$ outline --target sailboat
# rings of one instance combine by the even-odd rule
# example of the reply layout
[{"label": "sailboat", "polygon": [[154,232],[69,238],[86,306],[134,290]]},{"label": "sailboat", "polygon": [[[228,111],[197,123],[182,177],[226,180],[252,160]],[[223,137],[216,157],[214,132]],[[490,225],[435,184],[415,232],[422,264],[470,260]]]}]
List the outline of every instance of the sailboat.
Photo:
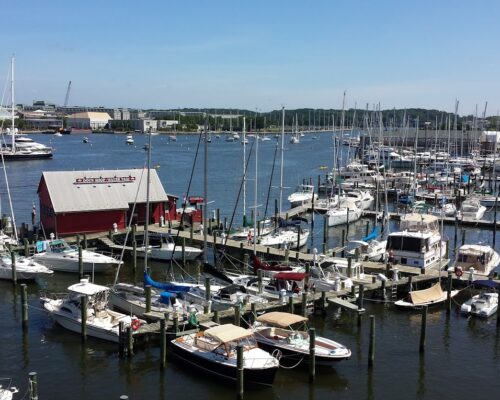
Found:
[{"label": "sailboat", "polygon": [[29,138],[20,138],[18,135],[18,130],[15,126],[15,96],[14,73],[14,57],[12,57],[11,64],[11,127],[6,130],[7,134],[11,134],[11,143],[2,143],[0,150],[0,152],[2,159],[7,161],[35,159],[45,159],[52,158],[52,148],[36,142]]},{"label": "sailboat", "polygon": [[293,144],[299,144],[300,142],[300,136],[299,134],[297,122],[298,122],[297,117],[297,115],[295,115],[295,129],[290,140],[290,143]]}]

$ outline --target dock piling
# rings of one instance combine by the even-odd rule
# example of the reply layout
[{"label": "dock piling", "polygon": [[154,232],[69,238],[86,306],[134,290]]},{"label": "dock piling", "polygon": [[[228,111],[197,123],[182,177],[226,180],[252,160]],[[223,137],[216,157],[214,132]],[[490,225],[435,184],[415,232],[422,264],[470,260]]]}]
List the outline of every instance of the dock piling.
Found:
[{"label": "dock piling", "polygon": [[293,314],[294,312],[294,307],[293,296],[290,296],[288,300],[288,303],[289,313]]},{"label": "dock piling", "polygon": [[186,250],[185,252],[186,246],[186,239],[183,237],[181,241],[182,260],[182,262],[183,268],[186,264]]},{"label": "dock piling", "polygon": [[82,341],[85,342],[87,337],[87,315],[88,297],[89,296],[85,295],[80,298],[81,316],[81,333]]},{"label": "dock piling", "polygon": [[22,326],[23,330],[26,330],[28,326],[28,302],[27,285],[25,284],[21,284],[21,293],[22,313]]},{"label": "dock piling", "polygon": [[370,330],[369,347],[368,364],[368,368],[373,367],[374,363],[375,347],[374,349],[375,341],[375,317],[374,315],[370,315]]},{"label": "dock piling", "polygon": [[263,273],[262,269],[258,269],[257,273],[258,279],[258,294],[261,295],[263,291]]},{"label": "dock piling", "polygon": [[134,236],[134,238],[132,242],[132,247],[133,247],[132,251],[133,261],[133,267],[134,275],[137,269],[137,243]]},{"label": "dock piling", "polygon": [[29,246],[29,242],[26,238],[23,240],[24,244],[24,255],[25,257],[29,257],[30,255]]},{"label": "dock piling", "polygon": [[166,336],[166,317],[165,317],[160,320],[160,364],[161,368],[164,368],[166,364],[166,351],[167,347]]},{"label": "dock piling", "polygon": [[37,379],[37,373],[35,372],[30,372],[29,375],[29,399],[32,400],[38,400],[38,396]]},{"label": "dock piling", "polygon": [[307,316],[307,293],[303,292],[305,293],[302,293],[302,316],[305,317]]},{"label": "dock piling", "polygon": [[[219,312],[218,310],[214,310],[213,315],[213,321],[217,324],[219,324],[220,323]],[[255,303],[252,303],[252,307],[254,304]]]},{"label": "dock piling", "polygon": [[315,359],[315,328],[310,328],[309,331],[309,383],[313,383],[315,379],[316,366]]},{"label": "dock piling", "polygon": [[152,289],[151,285],[145,285],[146,303],[146,313],[152,312],[151,311],[151,299]]},{"label": "dock piling", "polygon": [[79,244],[78,247],[78,261],[79,279],[81,279],[84,277],[83,266],[83,261],[82,248]]},{"label": "dock piling", "polygon": [[240,314],[240,306],[238,305],[236,305],[233,307],[234,311],[234,325],[239,326],[240,326],[240,319],[241,321]]},{"label": "dock piling", "polygon": [[133,355],[134,341],[132,333],[132,329],[130,325],[126,327],[127,348],[127,354],[130,359]]},{"label": "dock piling", "polygon": [[427,313],[428,308],[427,306],[423,306],[421,312],[421,323],[420,342],[419,351],[420,353],[424,353],[425,349],[426,333],[426,329]]},{"label": "dock piling", "polygon": [[126,343],[125,334],[125,328],[124,321],[119,321],[119,356],[122,357],[124,356],[125,352],[125,341]]},{"label": "dock piling", "polygon": [[244,366],[243,351],[243,347],[240,343],[237,346],[237,396],[238,400],[242,400],[244,397]]},{"label": "dock piling", "polygon": [[205,280],[205,298],[206,304],[204,307],[204,314],[206,314],[210,311],[208,306],[210,299],[211,295],[210,290],[210,278],[206,277]]},{"label": "dock piling", "polygon": [[88,248],[87,233],[84,232],[83,235],[83,248],[86,249]]},{"label": "dock piling", "polygon": [[448,270],[447,279],[447,291],[446,310],[446,314],[451,314],[451,299],[452,279],[452,271],[450,270]]},{"label": "dock piling", "polygon": [[11,263],[12,281],[14,286],[17,285],[17,274],[16,263],[16,259],[15,254],[13,250],[11,250]]}]

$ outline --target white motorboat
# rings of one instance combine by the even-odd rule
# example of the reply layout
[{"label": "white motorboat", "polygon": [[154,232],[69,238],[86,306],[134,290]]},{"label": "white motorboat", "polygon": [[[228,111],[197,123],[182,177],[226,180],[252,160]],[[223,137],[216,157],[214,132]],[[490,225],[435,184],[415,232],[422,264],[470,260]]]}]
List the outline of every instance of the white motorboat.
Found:
[{"label": "white motorboat", "polygon": [[486,211],[486,207],[481,204],[478,199],[472,198],[463,201],[460,210],[460,215],[463,220],[468,220],[477,221],[481,219],[484,215]]},{"label": "white motorboat", "polygon": [[[441,287],[440,283],[437,283],[431,287],[427,289],[413,291],[408,294],[408,298],[396,301],[394,304],[399,307],[406,308],[420,308],[424,306],[430,306],[442,303],[447,299],[447,292],[443,291]],[[452,298],[458,294],[460,290],[452,290],[450,294]]]},{"label": "white motorboat", "polygon": [[374,202],[374,198],[369,191],[365,190],[354,189],[346,192],[344,197],[353,201],[358,208],[362,210],[368,210],[373,206]]},{"label": "white motorboat", "polygon": [[89,138],[85,136],[85,138],[84,136],[82,142],[86,144],[89,143]]},{"label": "white motorboat", "polygon": [[117,343],[119,340],[119,323],[123,322],[125,327],[130,326],[134,331],[140,328],[144,321],[138,319],[112,310],[108,308],[108,297],[110,289],[107,287],[91,283],[86,279],[81,279],[79,283],[72,285],[68,287],[69,294],[63,298],[58,298],[42,297],[41,301],[45,310],[50,313],[56,322],[65,328],[76,333],[81,333],[82,314],[81,309],[81,300],[83,296],[88,296],[87,311],[87,333],[89,336]]},{"label": "white motorboat", "polygon": [[489,195],[491,196],[478,196],[477,198],[480,202],[481,205],[487,207],[487,208],[491,208],[496,206],[498,209],[500,206],[500,197]]},{"label": "white motorboat", "polygon": [[330,227],[350,223],[358,220],[361,216],[362,212],[351,199],[341,199],[338,207],[333,207],[329,209],[326,213],[328,220],[328,226]]},{"label": "white motorboat", "polygon": [[393,262],[412,267],[424,269],[435,265],[446,253],[446,242],[442,240],[439,230],[439,225],[438,218],[432,215],[415,213],[412,213],[401,216],[400,231],[394,232],[389,234],[387,240],[387,250],[393,253]]},{"label": "white motorboat", "polygon": [[387,244],[387,240],[380,241],[375,239],[368,241],[359,240],[349,241],[349,246],[356,246],[347,253],[354,257],[357,256],[359,260],[370,261],[379,261],[383,258],[386,251]]},{"label": "white motorboat", "polygon": [[492,293],[484,292],[474,296],[470,299],[461,305],[460,311],[464,314],[468,314],[479,317],[483,318],[487,318],[491,316],[497,312],[498,304],[498,293]]},{"label": "white motorboat", "polygon": [[[78,248],[71,246],[62,239],[51,239],[37,242],[36,247],[36,252],[33,257],[35,261],[44,265],[54,271],[69,272],[79,272],[79,253]],[[118,266],[120,262],[114,258],[106,255],[87,250],[82,250],[83,270],[84,273],[98,273],[103,272],[111,267]]]},{"label": "white motorboat", "polygon": [[[187,261],[192,261],[199,257],[204,252],[201,249],[189,246],[184,246],[184,252],[181,245],[176,245],[171,235],[160,234],[158,235],[150,235],[149,239],[151,244],[148,248],[148,258],[155,260],[182,260],[184,255],[184,259]],[[145,253],[145,246],[137,248],[137,255],[140,257],[144,257]],[[160,244],[154,244],[155,238],[158,243]]]},{"label": "white motorboat", "polygon": [[[15,255],[16,275],[17,280],[33,280],[41,276],[49,276],[54,272],[41,264],[34,261],[32,257],[26,257]],[[5,280],[12,280],[12,260],[10,254],[4,254],[0,260],[0,279]]]},{"label": "white motorboat", "polygon": [[452,203],[446,203],[441,206],[441,207],[433,209],[432,214],[437,216],[441,216],[442,215],[446,217],[451,217],[455,215],[456,211],[456,206]]},{"label": "white motorboat", "polygon": [[244,384],[249,385],[257,384],[262,385],[272,385],[279,366],[279,361],[267,352],[259,348],[252,331],[230,324],[225,324],[213,327],[201,332],[185,335],[171,341],[173,348],[173,353],[192,367],[217,376],[234,381],[237,379],[237,362],[236,348],[238,344],[243,346]]},{"label": "white motorboat", "polygon": [[314,210],[318,212],[319,213],[326,213],[329,209],[334,208],[338,205],[338,196],[332,196],[325,198],[316,200],[314,204]]},{"label": "white motorboat", "polygon": [[126,139],[125,143],[128,145],[130,145],[134,144],[134,139],[132,134],[128,134],[126,137]]},{"label": "white motorboat", "polygon": [[[231,239],[236,240],[253,240],[254,234],[254,228],[247,226],[238,231],[230,236]],[[260,237],[270,234],[274,229],[274,223],[269,219],[258,222],[258,227],[260,224],[260,229],[257,229],[258,237]]]},{"label": "white motorboat", "polygon": [[476,244],[463,244],[458,250],[454,266],[456,271],[460,269],[462,271],[469,271],[471,267],[476,272],[483,275],[488,275],[494,271],[500,264],[500,256],[491,246]]},{"label": "white motorboat", "polygon": [[[309,363],[309,353],[310,339],[306,324],[309,319],[299,315],[282,312],[268,312],[258,317],[252,327],[256,339],[260,346],[265,349],[271,351],[278,349],[282,354],[281,362],[288,361],[294,365],[303,361]],[[314,344],[315,346],[315,359],[317,364],[328,364],[350,358],[351,352],[347,347],[335,341],[316,335]]]},{"label": "white motorboat", "polygon": [[287,228],[283,227],[263,237],[259,238],[258,243],[265,246],[294,249],[298,247],[302,247],[306,244],[309,237],[309,230],[300,227],[296,228]]},{"label": "white motorboat", "polygon": [[0,378],[0,400],[11,400],[13,399],[13,395],[19,392],[19,390],[15,387],[11,386],[11,379],[7,378]]},{"label": "white motorboat", "polygon": [[288,201],[290,202],[292,208],[303,205],[308,202],[315,201],[317,200],[318,196],[314,191],[314,186],[312,185],[302,184],[297,187],[297,190],[288,197]]}]

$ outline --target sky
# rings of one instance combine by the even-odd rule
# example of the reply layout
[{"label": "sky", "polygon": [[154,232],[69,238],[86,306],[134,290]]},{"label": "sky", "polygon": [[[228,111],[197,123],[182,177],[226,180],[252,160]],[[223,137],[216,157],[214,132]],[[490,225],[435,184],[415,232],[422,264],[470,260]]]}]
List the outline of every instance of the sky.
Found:
[{"label": "sky", "polygon": [[68,82],[73,81],[68,105],[167,109],[183,107],[202,108],[236,108],[263,111],[285,108],[341,108],[344,90],[346,94],[346,107],[372,108],[379,103],[382,109],[418,107],[454,111],[455,99],[459,100],[459,114],[482,113],[487,101],[487,115],[496,115],[500,110],[500,1],[496,0],[342,1],[332,0],[254,0],[114,1],[25,0],[5,2],[0,35],[0,80],[4,104],[10,102],[10,90],[3,85],[7,78],[11,56],[15,53],[16,103],[31,104],[33,100],[44,100],[63,105]]}]

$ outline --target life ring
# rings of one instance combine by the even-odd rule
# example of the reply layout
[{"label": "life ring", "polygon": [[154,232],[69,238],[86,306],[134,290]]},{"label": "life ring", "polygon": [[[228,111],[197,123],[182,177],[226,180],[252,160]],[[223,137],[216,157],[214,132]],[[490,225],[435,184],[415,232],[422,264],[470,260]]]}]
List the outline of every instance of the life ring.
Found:
[{"label": "life ring", "polygon": [[463,271],[462,268],[455,268],[455,275],[459,278],[463,275]]},{"label": "life ring", "polygon": [[133,331],[137,331],[140,328],[141,324],[140,320],[135,318],[133,318],[131,323],[131,327]]}]

